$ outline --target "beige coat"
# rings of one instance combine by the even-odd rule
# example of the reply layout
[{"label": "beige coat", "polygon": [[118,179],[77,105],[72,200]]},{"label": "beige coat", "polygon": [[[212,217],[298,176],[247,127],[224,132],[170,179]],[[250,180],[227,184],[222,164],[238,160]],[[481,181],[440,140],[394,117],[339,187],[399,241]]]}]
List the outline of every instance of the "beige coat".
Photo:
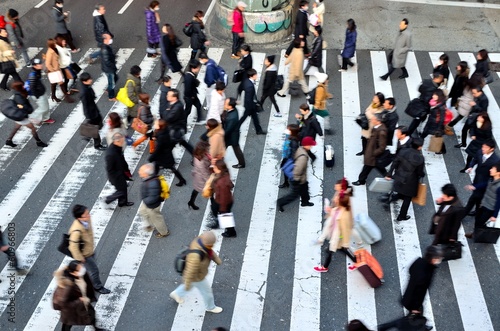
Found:
[{"label": "beige coat", "polygon": [[[340,248],[350,248],[350,239],[352,231],[353,225],[353,221],[352,212],[349,210],[347,210],[343,207],[336,207],[331,210],[329,215],[324,224],[322,233],[318,240],[323,243],[325,239],[329,239],[329,249],[334,252]],[[335,215],[337,216],[335,221],[335,223],[333,219]]]},{"label": "beige coat", "polygon": [[326,87],[324,83],[318,83],[318,85],[316,89],[315,100],[314,108],[317,110],[326,110],[327,108],[326,101],[329,94]]},{"label": "beige coat", "polygon": [[[86,257],[92,256],[94,253],[94,241],[92,225],[92,221],[90,219],[87,230],[80,221],[74,219],[74,221],[68,232],[69,236],[69,249],[74,259],[81,261]],[[80,240],[84,242],[84,246],[82,251],[80,251],[79,244]]]},{"label": "beige coat", "polygon": [[15,53],[11,45],[3,40],[0,40],[0,62],[14,61],[16,60]]},{"label": "beige coat", "polygon": [[59,71],[60,69],[59,60],[59,56],[53,49],[49,48],[48,49],[46,54],[45,61],[46,67],[48,72],[52,72]]},{"label": "beige coat", "polygon": [[380,113],[384,110],[382,106],[378,107],[373,107],[373,104],[370,104],[365,111],[366,116],[369,122],[369,128],[366,130],[361,130],[361,135],[366,138],[369,139],[371,135],[371,131],[373,127],[371,120],[374,116],[375,114]]},{"label": "beige coat", "polygon": [[186,263],[185,268],[183,272],[183,277],[184,283],[186,290],[190,290],[192,282],[197,282],[201,281],[205,278],[208,273],[208,269],[209,265],[212,260],[219,266],[222,262],[216,253],[212,250],[212,258],[210,259],[207,253],[206,253],[198,242],[198,236],[190,243],[189,249],[194,250],[200,250],[205,252],[203,260],[197,252],[189,253],[186,257]]},{"label": "beige coat", "polygon": [[222,124],[219,124],[216,128],[206,134],[209,138],[210,149],[209,152],[211,157],[217,159],[223,159],[225,155],[226,149],[224,139],[224,131],[222,127]]},{"label": "beige coat", "polygon": [[307,168],[309,157],[306,150],[302,147],[299,147],[295,153],[294,158],[294,164],[293,175],[294,181],[298,181],[301,185],[307,182]]},{"label": "beige coat", "polygon": [[304,53],[303,48],[293,48],[293,49],[289,56],[285,61],[285,65],[289,64],[289,73],[288,80],[291,81],[301,80],[305,79],[303,70],[304,64]]}]

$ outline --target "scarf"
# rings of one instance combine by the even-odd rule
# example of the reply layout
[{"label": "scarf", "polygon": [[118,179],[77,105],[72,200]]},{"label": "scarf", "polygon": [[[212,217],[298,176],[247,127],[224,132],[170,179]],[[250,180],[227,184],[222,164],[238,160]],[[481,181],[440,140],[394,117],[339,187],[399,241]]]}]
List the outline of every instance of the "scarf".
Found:
[{"label": "scarf", "polygon": [[4,41],[5,42],[10,45],[10,43],[7,37],[4,37],[0,36],[0,40]]},{"label": "scarf", "polygon": [[201,238],[198,238],[198,243],[202,248],[202,249],[206,251],[210,259],[212,260],[213,255],[213,251],[212,249],[207,247],[202,243]]}]

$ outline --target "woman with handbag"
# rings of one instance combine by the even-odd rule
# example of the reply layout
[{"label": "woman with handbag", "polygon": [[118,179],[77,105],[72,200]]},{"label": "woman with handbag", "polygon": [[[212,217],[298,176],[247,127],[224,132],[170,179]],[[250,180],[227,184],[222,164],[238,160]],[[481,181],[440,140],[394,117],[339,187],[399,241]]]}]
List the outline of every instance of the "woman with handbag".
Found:
[{"label": "woman with handbag", "polygon": [[160,82],[164,76],[166,69],[167,71],[167,65],[173,73],[179,72],[183,74],[182,70],[182,66],[177,58],[178,48],[182,46],[182,42],[176,35],[173,28],[170,24],[165,24],[162,28],[163,35],[160,41],[161,51],[161,72],[160,77],[156,82]]},{"label": "woman with handbag", "polygon": [[[447,126],[452,127],[459,121],[463,118],[467,116],[470,109],[469,101],[472,101],[472,95],[469,88],[468,91],[470,100],[467,100],[467,109],[460,110],[460,100],[466,91],[468,85],[469,79],[469,69],[467,61],[460,61],[456,68],[456,73],[455,77],[454,82],[450,90],[449,97],[451,100],[451,106],[456,108],[458,112],[457,117],[451,121]],[[466,113],[466,115],[463,114]]]},{"label": "woman with handbag", "polygon": [[71,94],[79,92],[77,89],[72,89],[68,90],[68,84],[70,80],[73,80],[73,84],[74,84],[76,76],[71,69],[70,66],[72,62],[72,52],[67,46],[66,40],[62,37],[59,36],[55,38],[56,42],[56,47],[59,53],[59,64],[64,80],[64,89],[67,91],[67,95],[71,95]]},{"label": "woman with handbag", "polygon": [[[232,192],[234,185],[231,180],[229,172],[226,163],[222,160],[217,160],[213,165],[213,170],[215,175],[212,183],[213,193],[212,197],[210,198],[211,202],[211,208],[213,215],[219,217],[220,214],[231,213],[231,209],[234,202]],[[221,235],[225,237],[236,237],[237,235],[234,225],[233,227],[227,227]]]},{"label": "woman with handbag", "polygon": [[487,112],[484,112],[477,115],[476,121],[469,131],[471,137],[471,141],[467,147],[465,151],[467,153],[467,157],[466,162],[464,168],[459,171],[464,174],[469,167],[469,166],[473,158],[476,157],[478,151],[481,150],[483,144],[487,141],[493,138],[492,127],[491,121]]},{"label": "woman with handbag", "polygon": [[41,140],[38,135],[35,127],[33,123],[29,120],[28,115],[33,112],[33,108],[30,103],[28,99],[28,93],[24,87],[24,83],[19,81],[12,82],[12,88],[14,91],[14,97],[13,99],[16,104],[18,108],[22,109],[25,113],[25,118],[20,121],[15,121],[15,126],[6,141],[6,145],[11,147],[15,147],[18,145],[13,143],[13,139],[18,130],[23,126],[28,127],[31,131],[34,138],[38,147],[47,147],[48,145]]},{"label": "woman with handbag", "polygon": [[51,99],[56,102],[60,102],[62,100],[56,97],[56,89],[57,85],[59,85],[64,95],[63,99],[68,103],[72,103],[74,101],[70,97],[65,85],[63,76],[59,62],[60,58],[59,50],[57,48],[56,40],[50,38],[47,42],[47,52],[45,58],[45,63],[47,70],[48,74],[47,75],[51,84]]},{"label": "woman with handbag", "polygon": [[198,10],[194,15],[191,23],[191,27],[192,33],[190,37],[190,45],[192,49],[191,59],[195,59],[199,49],[202,53],[206,53],[206,46],[210,45],[204,32],[204,25],[203,21],[204,15],[204,11]]},{"label": "woman with handbag", "polygon": [[130,107],[127,107],[127,119],[128,125],[131,125],[133,117],[137,117],[138,104],[139,102],[138,95],[142,93],[141,80],[141,68],[137,65],[135,65],[130,68],[130,72],[127,75],[127,79],[125,85],[128,99],[133,103]]},{"label": "woman with handbag", "polygon": [[16,70],[16,62],[15,51],[12,47],[8,39],[8,32],[4,29],[0,29],[0,70],[4,75],[0,83],[0,88],[6,91],[11,91],[7,86],[9,76],[12,76],[13,80],[23,82]]},{"label": "woman with handbag", "polygon": [[448,244],[457,240],[459,229],[461,225],[461,222],[465,215],[464,209],[457,195],[456,187],[452,184],[446,184],[441,189],[443,195],[436,200],[436,204],[440,206],[432,218],[431,227],[428,233],[435,235],[432,245],[444,244]]},{"label": "woman with handbag", "polygon": [[[444,92],[440,89],[436,89],[429,103],[430,107],[430,113],[427,122],[421,135],[421,139],[425,139],[427,135],[431,134],[438,137],[443,135],[444,131],[444,121],[446,114],[446,105],[445,107],[446,99]],[[446,154],[446,147],[443,141],[441,150],[435,154]]]},{"label": "woman with handbag", "polygon": [[[106,139],[108,147],[109,146],[113,143],[113,139],[112,139],[115,133],[119,133],[126,137],[127,137],[128,134],[122,119],[119,114],[115,112],[111,112],[108,116],[108,122],[109,128],[106,134]],[[122,148],[123,148],[124,151],[127,145],[128,144],[123,144]]]},{"label": "woman with handbag", "polygon": [[370,105],[366,109],[364,115],[366,116],[368,123],[368,129],[362,129],[361,132],[362,147],[362,151],[355,155],[360,156],[364,154],[369,137],[370,138],[373,125],[371,119],[375,114],[380,113],[384,111],[383,105],[385,101],[385,96],[381,92],[377,92],[373,97]]},{"label": "woman with handbag", "polygon": [[189,209],[198,210],[199,208],[195,203],[198,193],[202,192],[204,188],[205,184],[210,176],[211,172],[210,165],[211,165],[211,161],[209,153],[209,145],[206,141],[200,140],[196,145],[193,154],[193,168],[191,173],[193,178],[193,188],[190,199],[188,203]]},{"label": "woman with handbag", "polygon": [[[140,93],[139,96],[139,104],[137,117],[133,120],[132,126],[135,130],[143,134],[142,136],[135,141],[132,145],[134,149],[145,140],[150,139],[149,150],[150,148],[150,153],[153,153],[155,148],[154,143],[151,139],[153,135],[153,127],[154,117],[151,111],[151,108],[149,104],[150,100],[150,95],[146,93]],[[147,129],[144,127],[147,126]]]}]

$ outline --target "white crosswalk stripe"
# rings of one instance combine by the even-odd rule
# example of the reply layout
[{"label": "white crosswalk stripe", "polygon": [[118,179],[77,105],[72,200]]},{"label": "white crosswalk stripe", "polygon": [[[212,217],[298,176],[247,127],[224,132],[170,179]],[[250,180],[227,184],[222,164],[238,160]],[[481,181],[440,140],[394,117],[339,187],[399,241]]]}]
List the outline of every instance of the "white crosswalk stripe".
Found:
[{"label": "white crosswalk stripe", "polygon": [[[334,133],[318,138],[314,152],[318,159],[307,168],[312,207],[301,207],[293,214],[291,205],[283,214],[277,214],[276,199],[286,193],[279,190],[281,153],[287,123],[294,123],[299,104],[306,101],[304,97],[276,98],[283,117],[273,117],[274,107],[259,114],[268,135],[255,136],[250,117],[241,126],[240,145],[247,158],[246,169],[229,169],[235,186],[235,203],[233,207],[238,238],[222,238],[222,230],[214,230],[218,239],[213,249],[224,253],[222,266],[211,265],[206,279],[212,287],[224,288],[225,294],[214,291],[216,305],[224,308],[219,320],[232,330],[263,330],[272,325],[277,329],[302,330],[341,330],[349,319],[360,319],[371,329],[393,317],[401,317],[405,312],[398,301],[387,302],[383,296],[391,292],[391,298],[399,297],[407,287],[409,266],[432,241],[427,229],[443,184],[453,182],[459,190],[473,178],[450,172],[458,161],[461,168],[466,156],[465,151],[449,150],[445,156],[427,152],[428,137],[423,150],[429,194],[426,207],[410,206],[408,222],[396,222],[401,203],[392,203],[388,212],[382,210],[374,193],[368,191],[367,186],[357,186],[352,201],[353,214],[368,213],[378,224],[385,236],[380,243],[367,247],[381,262],[386,278],[382,288],[372,289],[359,272],[346,268],[352,262],[340,252],[335,253],[328,274],[318,274],[312,269],[322,261],[320,247],[314,244],[321,231],[323,216],[323,199],[333,196],[333,184],[344,176],[351,181],[357,180],[364,158],[354,155],[361,150],[360,128],[354,121],[375,92],[381,92],[387,97],[404,92],[402,96],[395,95],[400,123],[409,123],[409,117],[403,113],[407,102],[418,96],[418,87],[442,53],[436,52],[409,52],[407,66],[409,77],[404,80],[381,81],[378,77],[387,72],[386,53],[382,51],[358,51],[354,60],[356,67],[341,73],[337,72],[336,51],[324,51],[324,68],[330,76],[330,91],[334,96],[329,108]],[[98,325],[110,330],[127,330],[132,317],[124,313],[134,304],[141,281],[149,281],[143,274],[151,272],[161,292],[157,304],[168,318],[163,328],[178,331],[208,329],[218,322],[205,312],[203,300],[196,290],[188,292],[183,304],[178,305],[167,296],[182,279],[165,279],[168,288],[163,287],[161,279],[174,272],[149,271],[152,234],[143,230],[139,213],[138,182],[132,188],[136,204],[129,213],[116,211],[116,203],[105,205],[103,199],[114,190],[109,182],[98,183],[92,176],[102,172],[102,153],[94,149],[91,142],[76,152],[75,162],[63,168],[57,163],[74,147],[70,144],[84,118],[81,103],[77,102],[57,127],[51,137],[44,136],[46,126],[38,128],[42,139],[46,137],[49,147],[33,151],[28,130],[21,131],[14,137],[18,147],[14,149],[4,145],[0,149],[0,180],[6,183],[5,188],[0,187],[0,226],[5,230],[10,222],[20,223],[29,208],[25,202],[35,200],[38,195],[46,196],[21,228],[16,245],[22,264],[39,273],[17,276],[13,284],[7,280],[13,269],[7,264],[0,265],[0,315],[7,317],[12,288],[18,301],[33,299],[17,328],[27,330],[53,330],[57,327],[60,313],[52,309],[52,297],[56,284],[56,280],[39,276],[40,270],[49,275],[48,266],[64,266],[71,260],[57,252],[53,242],[59,242],[59,229],[66,231],[69,223],[62,222],[71,205],[78,203],[77,196],[90,196],[96,248],[103,247],[108,240],[116,242],[116,252],[111,259],[97,259],[103,282],[113,293],[100,296],[95,305]],[[472,223],[465,218],[458,237],[464,245],[462,259],[447,262],[435,277],[445,278],[453,294],[434,287],[424,300],[424,313],[435,330],[451,331],[446,320],[466,331],[492,331],[500,327],[493,290],[499,289],[497,280],[486,278],[483,274],[500,270],[500,243],[480,249],[463,235]],[[193,222],[163,240],[168,256],[155,257],[170,264],[161,268],[172,268],[170,263],[181,246],[176,243],[176,236],[204,232],[211,208],[205,199],[198,213],[182,215]],[[152,80],[161,60],[144,57],[140,64],[144,89],[152,92],[152,111],[158,116],[160,89]],[[499,87],[494,83],[483,89],[489,100],[488,112],[492,119],[494,137],[500,139]],[[285,216],[293,249],[288,256],[274,256],[280,216]],[[211,48],[208,55],[225,68],[230,80],[236,61],[229,59],[230,50]],[[145,161],[147,148],[142,143],[136,151],[126,148],[125,156],[133,173]],[[163,214],[185,209],[190,188],[182,188],[180,199],[174,196],[162,206]],[[117,68],[127,68],[140,61],[134,48],[117,49]],[[333,144],[338,160],[332,172],[324,168],[323,150],[325,144]],[[174,150],[174,157],[183,174],[190,173],[189,157],[179,145]],[[203,128],[194,126],[196,113],[193,109],[188,121],[187,138],[193,145]],[[253,52],[253,63],[262,83],[265,56],[273,53]],[[289,278],[286,287],[274,288],[283,275],[272,262],[281,258]],[[102,75],[96,78],[93,87],[99,100],[104,94],[108,79]],[[472,53],[450,52],[450,58],[467,61],[473,70],[475,59]],[[227,247],[237,242],[242,255],[226,263]],[[121,236],[111,231],[113,217],[119,217],[124,227]],[[183,47],[177,55],[184,66],[190,60],[191,50]],[[118,102],[101,111],[125,114],[125,107]],[[278,74],[286,75],[283,49],[277,57]],[[17,178],[9,178],[19,162],[27,162],[25,171]],[[205,99],[204,67],[198,76],[201,82],[199,89],[201,102]],[[173,86],[183,90],[181,74],[171,74]],[[306,77],[310,88],[317,86],[314,67]],[[340,301],[345,311],[330,311],[330,300]],[[5,136],[11,122],[0,114],[0,125]],[[455,145],[463,124],[455,125],[456,137],[448,137],[444,140]],[[85,70],[97,70],[83,61],[93,49],[88,49],[79,64]],[[233,152],[228,151],[225,161],[229,166],[237,163]],[[52,183],[45,185],[48,175],[65,168]],[[287,299],[275,307],[278,300],[272,296],[279,291]],[[40,48],[28,48],[30,58],[44,51]],[[235,95],[236,84],[231,84],[226,91],[227,97]],[[335,293],[336,289],[344,294],[334,298],[325,297],[323,293]],[[454,66],[450,59],[451,73],[448,89],[453,85]],[[237,204],[248,206],[248,214],[239,213]],[[443,316],[444,306],[450,306],[449,316]],[[131,309],[142,312],[149,307],[138,306]],[[170,172],[166,177],[171,186],[174,176]],[[58,104],[51,102],[51,111],[58,111]],[[490,54],[492,60],[500,60],[500,54]],[[249,180],[256,192],[247,192]],[[484,258],[489,259],[489,270],[485,270]],[[374,171],[369,181],[381,176]],[[344,277],[346,283],[331,283]],[[243,116],[243,107],[238,105],[238,113]],[[23,68],[20,72],[22,78],[28,73]],[[108,127],[107,122],[102,131],[103,138]],[[273,315],[274,308],[283,314]]]}]

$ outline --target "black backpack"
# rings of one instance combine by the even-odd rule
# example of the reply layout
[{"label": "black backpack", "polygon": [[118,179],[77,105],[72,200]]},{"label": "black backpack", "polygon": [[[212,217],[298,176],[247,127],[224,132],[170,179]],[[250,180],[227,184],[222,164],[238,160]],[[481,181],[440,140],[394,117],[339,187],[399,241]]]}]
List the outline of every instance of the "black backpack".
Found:
[{"label": "black backpack", "polygon": [[199,254],[200,258],[200,262],[201,261],[203,260],[205,255],[204,251],[196,249],[190,249],[186,247],[180,251],[175,258],[174,265],[175,268],[178,273],[182,275],[185,268],[187,255],[191,253],[195,253]]},{"label": "black backpack", "polygon": [[183,28],[183,32],[186,36],[191,37],[193,33],[193,31],[192,22],[187,22]]},{"label": "black backpack", "polygon": [[277,78],[275,82],[275,89],[278,90],[278,91],[282,89],[284,84],[284,76],[282,75],[277,75]]},{"label": "black backpack", "polygon": [[311,90],[310,91],[308,94],[308,100],[307,100],[309,104],[314,105],[315,103],[316,88],[315,88]]}]

